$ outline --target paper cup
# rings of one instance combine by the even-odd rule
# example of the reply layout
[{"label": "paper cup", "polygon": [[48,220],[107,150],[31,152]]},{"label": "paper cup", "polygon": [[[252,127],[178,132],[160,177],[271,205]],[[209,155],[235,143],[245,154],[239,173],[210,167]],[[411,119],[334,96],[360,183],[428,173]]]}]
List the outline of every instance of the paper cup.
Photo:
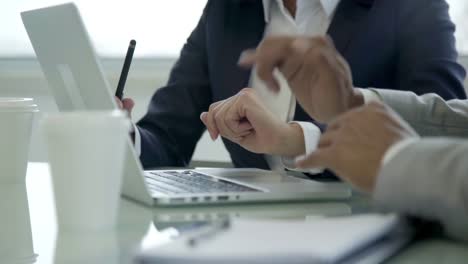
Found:
[{"label": "paper cup", "polygon": [[24,183],[26,174],[30,141],[32,124],[34,113],[39,111],[32,98],[0,98],[0,122],[3,126],[0,130],[0,166],[1,170],[0,177],[0,184],[11,183]]},{"label": "paper cup", "polygon": [[87,231],[92,230],[99,231],[115,229],[116,217],[120,196],[125,149],[129,131],[130,123],[124,112],[120,111],[105,111],[103,112],[82,112],[64,113],[47,116],[43,122],[44,131],[46,138],[50,168],[52,176],[59,232],[66,231]]},{"label": "paper cup", "polygon": [[0,185],[0,211],[2,212],[0,228],[0,263],[32,263],[38,255],[34,254],[28,202],[26,188],[25,184],[10,184],[8,185]]},{"label": "paper cup", "polygon": [[114,263],[124,263],[119,261],[120,256],[120,252],[117,241],[117,234],[113,230],[108,232],[90,233],[80,233],[75,232],[71,233],[66,232],[57,234],[54,258],[54,263],[57,264],[84,264],[82,263],[91,264]]}]

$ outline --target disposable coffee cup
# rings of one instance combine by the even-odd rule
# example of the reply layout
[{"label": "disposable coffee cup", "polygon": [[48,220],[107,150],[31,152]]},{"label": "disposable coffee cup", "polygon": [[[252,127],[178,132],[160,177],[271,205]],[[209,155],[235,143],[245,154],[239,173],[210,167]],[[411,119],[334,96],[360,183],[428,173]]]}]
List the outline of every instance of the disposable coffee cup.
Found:
[{"label": "disposable coffee cup", "polygon": [[31,228],[29,209],[26,188],[26,184],[9,184],[7,185],[0,185],[0,211],[2,212],[0,228],[0,263],[33,263],[37,256],[34,252]]},{"label": "disposable coffee cup", "polygon": [[120,260],[121,254],[118,242],[116,231],[109,231],[107,232],[101,232],[97,233],[87,232],[68,232],[58,233],[57,236],[55,245],[54,262],[56,264],[84,264],[82,263],[91,264],[114,263],[133,263],[131,262],[123,262]]},{"label": "disposable coffee cup", "polygon": [[50,169],[52,177],[57,219],[59,231],[106,231],[115,229],[119,202],[123,170],[124,156],[129,138],[130,122],[124,112],[116,110],[115,111],[83,112],[60,113],[47,116],[42,123],[46,139]]},{"label": "disposable coffee cup", "polygon": [[38,112],[38,108],[33,99],[29,98],[0,98],[0,122],[1,126],[0,133],[0,166],[1,170],[0,177],[0,184],[19,183],[24,183],[26,174],[31,133],[32,123],[35,113]]}]

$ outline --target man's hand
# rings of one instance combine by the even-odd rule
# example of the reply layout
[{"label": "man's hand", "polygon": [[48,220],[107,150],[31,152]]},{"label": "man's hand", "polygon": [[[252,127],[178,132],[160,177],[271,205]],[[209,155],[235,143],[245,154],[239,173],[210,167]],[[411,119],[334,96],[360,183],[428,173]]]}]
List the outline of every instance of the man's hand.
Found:
[{"label": "man's hand", "polygon": [[295,156],[303,154],[305,150],[302,130],[299,125],[282,122],[269,111],[258,97],[254,90],[249,88],[245,88],[235,96],[211,105],[208,112],[202,113],[201,119],[206,126],[213,141],[220,135],[238,144],[252,152],[259,153],[274,154],[288,156]]},{"label": "man's hand", "polygon": [[326,123],[340,114],[363,104],[363,96],[358,90],[353,88],[353,84],[351,72],[347,63],[336,50],[331,40],[327,37],[272,37],[264,40],[256,50],[244,51],[239,61],[239,65],[250,67],[255,64],[259,78],[266,82],[267,86],[274,91],[279,90],[279,85],[273,74],[274,69],[278,68],[287,80],[291,89],[300,104],[309,115],[320,122]]},{"label": "man's hand", "polygon": [[301,168],[329,168],[343,179],[348,181],[359,189],[368,192],[372,192],[378,175],[383,157],[389,148],[396,143],[404,139],[418,136],[415,131],[392,110],[386,106],[379,103],[372,103],[366,106],[352,110],[339,117],[329,124],[327,131],[321,137],[317,151],[316,151],[297,163],[297,166]]},{"label": "man's hand", "polygon": [[[124,110],[127,112],[129,118],[131,119],[131,114],[135,104],[133,100],[130,98],[125,98],[121,101],[118,97],[115,97],[115,100],[119,109]],[[132,128],[130,132],[130,136],[133,143],[135,143],[135,132],[133,128]]]},{"label": "man's hand", "polygon": [[134,101],[130,98],[124,98],[121,102],[118,97],[115,97],[115,100],[120,110],[121,109],[127,111],[129,118],[131,118],[131,114],[135,104]]}]

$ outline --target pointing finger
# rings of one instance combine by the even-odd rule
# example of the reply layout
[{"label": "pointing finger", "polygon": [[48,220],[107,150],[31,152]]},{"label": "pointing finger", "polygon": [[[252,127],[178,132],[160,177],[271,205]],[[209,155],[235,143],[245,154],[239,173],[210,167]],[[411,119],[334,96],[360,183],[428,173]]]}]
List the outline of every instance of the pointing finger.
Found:
[{"label": "pointing finger", "polygon": [[304,158],[296,161],[296,165],[297,167],[302,169],[317,168],[328,168],[328,167],[330,163],[330,157],[333,157],[330,153],[330,149],[329,148],[325,148],[323,149],[319,149],[316,151],[310,154]]}]

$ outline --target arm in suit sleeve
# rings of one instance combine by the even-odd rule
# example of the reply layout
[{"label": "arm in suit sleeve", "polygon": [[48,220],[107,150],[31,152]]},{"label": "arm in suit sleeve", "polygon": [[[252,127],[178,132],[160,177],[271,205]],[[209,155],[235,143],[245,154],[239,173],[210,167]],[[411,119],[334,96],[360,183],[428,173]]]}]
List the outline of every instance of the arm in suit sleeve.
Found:
[{"label": "arm in suit sleeve", "polygon": [[210,7],[209,1],[197,26],[188,39],[181,52],[180,57],[171,71],[167,85],[159,89],[152,97],[146,114],[137,124],[141,139],[141,151],[140,160],[145,168],[164,166],[186,166],[192,157],[196,144],[204,131],[204,127],[199,117],[202,111],[207,110],[212,100],[207,63],[206,38],[205,26]]},{"label": "arm in suit sleeve", "polygon": [[447,234],[451,237],[468,241],[468,164],[467,160],[468,154],[468,140],[440,138],[428,138],[413,142],[402,149],[399,153],[382,166],[374,191],[374,199],[377,204],[389,210],[395,210],[412,215],[441,222]]},{"label": "arm in suit sleeve", "polygon": [[413,0],[411,1],[403,0],[398,13],[400,17],[397,27],[399,30],[397,44],[397,79],[396,90],[409,90],[413,91],[417,94],[436,93],[445,99],[449,99],[458,98],[465,99],[466,95],[464,90],[463,83],[466,73],[463,67],[457,62],[458,56],[455,45],[455,26],[450,19],[448,8],[448,4],[443,0]]},{"label": "arm in suit sleeve", "polygon": [[396,111],[400,115],[422,136],[435,136],[458,137],[468,137],[468,100],[461,100],[455,99],[447,101],[435,94],[427,94],[419,96],[412,92],[377,89],[370,89],[370,91],[375,92],[380,99]]}]

